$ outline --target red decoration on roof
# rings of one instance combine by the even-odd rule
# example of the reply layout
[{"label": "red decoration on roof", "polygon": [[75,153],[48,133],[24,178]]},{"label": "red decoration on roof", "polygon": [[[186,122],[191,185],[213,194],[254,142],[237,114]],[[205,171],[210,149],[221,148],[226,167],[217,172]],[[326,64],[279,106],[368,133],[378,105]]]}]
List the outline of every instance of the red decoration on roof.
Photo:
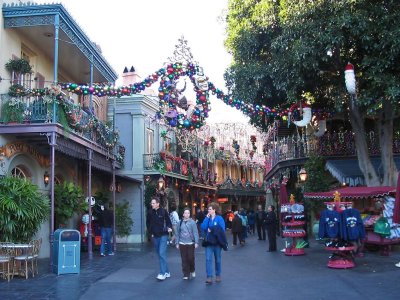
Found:
[{"label": "red decoration on roof", "polygon": [[334,192],[337,191],[339,192],[342,199],[360,199],[372,197],[379,197],[386,196],[390,194],[394,194],[396,191],[396,187],[391,186],[387,186],[369,187],[364,186],[360,187],[349,187],[341,188],[326,192],[309,192],[304,194],[304,197],[308,199],[317,199],[332,200],[334,197]]}]

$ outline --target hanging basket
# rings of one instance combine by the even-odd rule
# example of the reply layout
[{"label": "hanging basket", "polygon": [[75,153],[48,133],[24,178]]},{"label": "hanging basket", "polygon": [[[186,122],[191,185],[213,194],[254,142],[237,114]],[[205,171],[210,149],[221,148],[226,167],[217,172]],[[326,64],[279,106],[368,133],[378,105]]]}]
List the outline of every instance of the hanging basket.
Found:
[{"label": "hanging basket", "polygon": [[32,67],[27,60],[20,58],[22,59],[10,59],[5,65],[5,67],[9,72],[13,72],[21,74],[31,74],[32,72]]}]

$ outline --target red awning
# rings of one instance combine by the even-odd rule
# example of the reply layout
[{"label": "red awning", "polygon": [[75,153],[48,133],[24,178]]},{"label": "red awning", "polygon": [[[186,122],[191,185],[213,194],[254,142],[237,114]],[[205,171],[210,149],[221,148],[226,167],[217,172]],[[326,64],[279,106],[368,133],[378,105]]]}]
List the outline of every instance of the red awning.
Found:
[{"label": "red awning", "polygon": [[339,192],[342,199],[356,199],[371,198],[369,197],[375,198],[385,196],[390,194],[394,194],[396,191],[396,187],[390,186],[367,187],[363,186],[364,187],[348,187],[340,188],[327,192],[309,192],[304,194],[304,198],[309,199],[314,199],[333,200],[334,196],[332,195],[337,191]]}]

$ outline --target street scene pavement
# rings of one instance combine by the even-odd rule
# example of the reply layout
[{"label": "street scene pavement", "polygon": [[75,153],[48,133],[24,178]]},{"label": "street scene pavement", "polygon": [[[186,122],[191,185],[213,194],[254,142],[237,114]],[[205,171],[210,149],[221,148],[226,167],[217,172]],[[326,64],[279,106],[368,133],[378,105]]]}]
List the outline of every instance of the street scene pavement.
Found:
[{"label": "street scene pavement", "polygon": [[[49,260],[40,261],[40,275],[27,279],[16,277],[9,283],[3,280],[0,283],[0,300],[17,299],[94,299],[98,300],[139,299],[203,299],[212,297],[212,299],[286,299],[399,299],[400,291],[399,279],[400,269],[394,266],[400,259],[399,251],[392,252],[390,256],[380,256],[379,252],[366,252],[364,257],[355,257],[356,267],[351,269],[331,269],[327,267],[328,258],[331,252],[324,250],[324,245],[312,240],[310,248],[305,249],[306,255],[291,257],[279,252],[267,252],[268,241],[258,241],[256,235],[248,237],[245,246],[232,246],[232,235],[228,232],[230,246],[228,251],[222,253],[222,282],[205,285],[205,248],[199,247],[196,251],[196,278],[189,280],[182,280],[180,252],[170,245],[168,252],[168,259],[171,277],[161,282],[155,279],[158,272],[158,261],[150,242],[143,245],[130,244],[126,245],[118,245],[118,251],[115,256],[102,257],[96,252],[92,260],[87,260],[87,253],[82,253],[80,274],[66,274],[57,276],[49,271]],[[282,239],[278,237],[278,249],[282,249],[283,245]]]}]

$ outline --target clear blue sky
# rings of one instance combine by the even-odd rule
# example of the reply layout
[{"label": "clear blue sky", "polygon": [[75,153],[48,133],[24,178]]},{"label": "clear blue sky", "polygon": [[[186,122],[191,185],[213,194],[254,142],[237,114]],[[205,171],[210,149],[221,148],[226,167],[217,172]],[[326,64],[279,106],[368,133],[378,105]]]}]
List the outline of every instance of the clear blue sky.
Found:
[{"label": "clear blue sky", "polygon": [[[114,0],[110,1],[82,0],[60,0],[66,8],[92,41],[100,45],[104,56],[110,63],[118,74],[122,73],[124,67],[133,65],[139,75],[143,78],[161,68],[168,57],[172,55],[175,45],[183,34],[187,40],[195,60],[204,68],[204,72],[215,85],[226,92],[223,77],[224,71],[230,62],[230,57],[224,47],[225,24],[218,19],[226,9],[228,0],[204,0],[200,1],[186,0],[171,0],[167,1],[159,0],[136,1]],[[208,122],[247,121],[242,113],[226,105],[214,96],[211,96],[211,108],[212,108]],[[38,1],[43,4],[49,1]]]}]

